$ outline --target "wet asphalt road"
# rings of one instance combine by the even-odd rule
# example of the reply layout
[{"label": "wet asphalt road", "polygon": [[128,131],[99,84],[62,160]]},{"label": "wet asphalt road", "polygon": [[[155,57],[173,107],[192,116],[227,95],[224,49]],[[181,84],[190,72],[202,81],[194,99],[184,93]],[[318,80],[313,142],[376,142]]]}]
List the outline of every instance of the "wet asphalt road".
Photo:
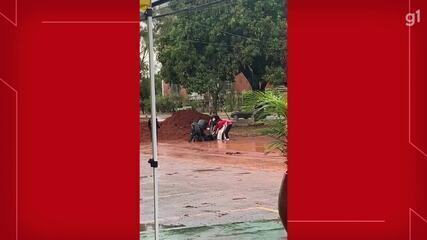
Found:
[{"label": "wet asphalt road", "polygon": [[[159,148],[159,187],[160,225],[163,239],[283,239],[286,235],[278,219],[277,204],[277,199],[283,172],[276,167],[259,167],[261,162],[263,166],[280,166],[282,158],[275,156],[271,157],[260,153],[260,149],[234,149],[232,144],[214,151],[200,151],[204,148],[215,149],[215,145],[189,145],[185,143],[160,143]],[[153,239],[151,235],[153,223],[153,186],[152,170],[146,161],[150,156],[151,147],[147,145],[141,145],[141,225],[142,239]]]}]

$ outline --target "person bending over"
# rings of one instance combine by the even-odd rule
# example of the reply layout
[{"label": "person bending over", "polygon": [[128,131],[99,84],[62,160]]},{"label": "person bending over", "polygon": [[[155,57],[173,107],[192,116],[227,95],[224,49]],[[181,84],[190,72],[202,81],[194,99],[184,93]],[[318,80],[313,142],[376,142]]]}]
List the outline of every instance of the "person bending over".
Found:
[{"label": "person bending over", "polygon": [[229,133],[233,125],[233,122],[230,120],[226,120],[227,122],[226,127],[223,133],[224,137],[223,135],[223,138],[228,141],[229,139],[230,141],[229,134]]},{"label": "person bending over", "polygon": [[217,136],[217,140],[229,140],[229,131],[231,130],[233,123],[231,120],[224,119],[217,122],[219,123],[216,124]]}]

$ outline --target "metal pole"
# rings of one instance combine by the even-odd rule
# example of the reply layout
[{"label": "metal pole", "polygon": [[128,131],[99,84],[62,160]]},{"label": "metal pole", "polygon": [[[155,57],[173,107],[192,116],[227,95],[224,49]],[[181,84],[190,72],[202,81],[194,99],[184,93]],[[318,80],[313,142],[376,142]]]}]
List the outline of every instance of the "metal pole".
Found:
[{"label": "metal pole", "polygon": [[151,7],[146,11],[147,19],[149,42],[149,65],[151,97],[151,125],[152,147],[152,158],[150,161],[151,166],[153,170],[153,176],[154,198],[154,222],[155,240],[159,240],[159,231],[158,214],[159,210],[158,203],[158,185],[157,172],[156,172],[158,165],[158,153],[157,130],[156,97],[155,88],[154,65],[154,57],[153,34],[152,11]]}]

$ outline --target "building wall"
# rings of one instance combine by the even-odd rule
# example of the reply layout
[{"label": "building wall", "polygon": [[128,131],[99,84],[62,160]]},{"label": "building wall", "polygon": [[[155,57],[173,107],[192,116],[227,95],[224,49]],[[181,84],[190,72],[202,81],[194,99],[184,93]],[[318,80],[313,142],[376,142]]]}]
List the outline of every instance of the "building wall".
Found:
[{"label": "building wall", "polygon": [[179,92],[179,96],[184,97],[188,97],[188,92],[185,88],[181,87]]},{"label": "building wall", "polygon": [[[172,87],[170,84],[163,82],[162,81],[163,95],[164,96],[172,96],[173,92]],[[188,92],[185,88],[181,87],[180,87],[178,92],[179,96],[184,97],[188,97]]]},{"label": "building wall", "polygon": [[241,93],[243,92],[252,90],[252,88],[246,77],[245,77],[243,73],[239,73],[239,74],[235,76],[234,89],[237,93]]},{"label": "building wall", "polygon": [[163,96],[170,96],[171,94],[171,88],[170,84],[168,84],[164,82],[162,82],[163,86]]},{"label": "building wall", "polygon": [[[252,88],[250,84],[246,78],[242,73],[239,73],[239,74],[235,76],[235,80],[233,84],[233,88],[236,93],[240,93],[252,90]],[[163,82],[163,96],[171,96],[173,91],[171,85],[167,83]],[[188,92],[186,88],[180,87],[179,94],[179,96],[184,97],[188,97]]]}]

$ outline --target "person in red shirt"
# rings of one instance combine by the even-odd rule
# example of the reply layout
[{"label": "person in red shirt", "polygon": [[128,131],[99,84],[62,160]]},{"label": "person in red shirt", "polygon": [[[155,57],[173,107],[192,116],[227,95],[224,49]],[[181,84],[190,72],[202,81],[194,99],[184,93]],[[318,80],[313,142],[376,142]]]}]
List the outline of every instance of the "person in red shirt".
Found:
[{"label": "person in red shirt", "polygon": [[221,120],[219,120],[215,127],[215,128],[217,131],[217,140],[229,140],[229,131],[231,130],[233,123],[231,120],[223,119]]},{"label": "person in red shirt", "polygon": [[218,115],[214,115],[209,119],[208,126],[208,130],[210,130],[214,133],[216,129],[216,124],[221,120]]}]

